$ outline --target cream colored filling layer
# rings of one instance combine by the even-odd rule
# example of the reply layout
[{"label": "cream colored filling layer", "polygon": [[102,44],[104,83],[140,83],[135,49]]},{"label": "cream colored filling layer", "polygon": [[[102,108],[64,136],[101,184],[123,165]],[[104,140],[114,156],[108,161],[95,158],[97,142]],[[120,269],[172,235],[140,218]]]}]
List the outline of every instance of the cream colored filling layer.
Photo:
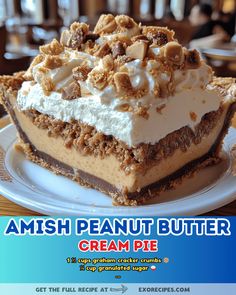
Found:
[{"label": "cream colored filling layer", "polygon": [[[202,117],[207,113],[218,109],[223,98],[216,90],[211,90],[198,88],[190,89],[186,89],[168,98],[156,98],[152,95],[148,95],[139,100],[134,98],[128,101],[115,98],[109,103],[103,103],[102,98],[98,95],[92,95],[72,100],[65,100],[61,98],[62,93],[52,92],[49,96],[45,96],[41,86],[37,84],[32,85],[30,81],[25,81],[18,93],[17,103],[21,111],[33,109],[62,121],[69,122],[72,120],[77,120],[94,127],[99,131],[107,135],[111,135],[124,142],[129,146],[136,146],[141,143],[147,143],[154,144],[169,134],[185,126],[188,126],[193,129],[200,122]],[[125,103],[142,104],[146,103],[150,107],[148,112],[149,116],[148,119],[136,114],[133,112],[123,112],[116,109]],[[156,110],[161,107],[161,111]]]},{"label": "cream colored filling layer", "polygon": [[69,149],[65,147],[63,139],[59,137],[58,138],[48,137],[47,130],[40,129],[33,125],[29,118],[16,109],[16,116],[23,130],[27,135],[32,144],[39,150],[49,155],[55,159],[72,167],[78,169],[95,176],[111,184],[121,190],[128,189],[129,192],[134,192],[175,172],[189,162],[194,160],[206,154],[216,140],[223,126],[225,117],[229,105],[225,105],[225,109],[217,125],[208,136],[204,137],[200,144],[196,145],[192,144],[186,153],[178,150],[171,156],[169,158],[162,161],[157,165],[150,168],[144,173],[131,172],[128,176],[120,168],[120,164],[114,156],[108,156],[103,159],[89,155],[82,155],[75,148]]}]

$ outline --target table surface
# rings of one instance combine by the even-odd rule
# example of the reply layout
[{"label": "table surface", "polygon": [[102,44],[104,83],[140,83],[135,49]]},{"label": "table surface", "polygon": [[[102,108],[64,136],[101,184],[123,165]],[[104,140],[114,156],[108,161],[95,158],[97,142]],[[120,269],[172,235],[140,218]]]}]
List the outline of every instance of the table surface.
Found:
[{"label": "table surface", "polygon": [[[0,215],[18,216],[23,215],[21,216],[38,215],[42,215],[38,213],[27,209],[16,204],[10,201],[4,197],[0,195]],[[204,215],[223,216],[232,215],[236,215],[236,200],[231,203],[225,206],[220,208],[204,214]],[[0,119],[0,129],[6,126],[10,122],[8,117],[3,117],[5,118]],[[233,126],[236,127],[236,116],[233,121]]]}]

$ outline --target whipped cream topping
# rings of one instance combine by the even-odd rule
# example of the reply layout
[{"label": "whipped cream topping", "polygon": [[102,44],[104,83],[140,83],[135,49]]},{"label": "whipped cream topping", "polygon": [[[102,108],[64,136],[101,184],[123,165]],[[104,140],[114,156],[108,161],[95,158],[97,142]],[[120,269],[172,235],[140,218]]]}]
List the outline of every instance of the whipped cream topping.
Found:
[{"label": "whipped cream topping", "polygon": [[135,26],[135,27],[132,28],[124,32],[115,33],[109,34],[106,35],[106,34],[102,36],[96,40],[96,43],[100,45],[105,43],[106,41],[110,42],[114,40],[117,40],[124,37],[129,39],[136,35],[138,35],[140,31],[140,28]]},{"label": "whipped cream topping", "polygon": [[[150,103],[149,117],[148,120],[131,112],[122,112],[117,110],[117,105],[121,103],[119,98],[113,98],[110,104],[104,104],[100,95],[93,95],[72,100],[72,101],[63,100],[60,93],[56,92],[52,92],[49,96],[45,96],[42,87],[29,81],[23,83],[21,90],[18,93],[18,105],[21,110],[28,110],[35,109],[41,113],[49,115],[65,122],[69,122],[74,119],[95,127],[98,131],[108,135],[112,135],[116,138],[124,142],[129,146],[136,146],[141,143],[147,143],[154,144],[164,137],[168,134],[185,126],[189,126],[193,129],[198,124],[205,113],[218,109],[220,104],[221,98],[217,91],[198,88],[192,89],[187,89],[175,94],[175,96],[162,99],[157,99],[150,96],[146,98]],[[161,110],[161,113],[156,111],[156,107],[161,107],[164,105],[168,106]],[[191,118],[190,113],[195,112],[196,118],[194,122]]]},{"label": "whipped cream topping", "polygon": [[[209,86],[213,75],[211,69],[201,60],[196,50],[188,50],[179,45],[174,38],[174,33],[165,28],[151,26],[143,27],[137,24],[127,16],[102,15],[95,28],[94,32],[90,32],[88,26],[82,23],[74,23],[63,37],[60,43],[56,40],[40,49],[41,55],[29,69],[28,77],[32,80],[24,82],[18,93],[17,101],[20,110],[24,111],[34,109],[42,113],[63,121],[79,120],[94,127],[99,131],[107,135],[111,135],[130,146],[136,146],[142,143],[154,144],[170,133],[183,127],[188,126],[194,129],[204,115],[219,108],[222,98],[219,91]],[[76,83],[77,92],[67,96],[63,96],[70,87],[73,81],[72,87]],[[73,69],[80,71],[73,78]]]},{"label": "whipped cream topping", "polygon": [[[137,59],[123,65],[126,69],[133,87],[135,89],[145,88],[149,94],[153,94],[156,80],[158,80],[160,85],[169,83],[172,77],[172,82],[175,86],[175,91],[180,92],[185,89],[198,88],[205,88],[212,78],[212,75],[209,67],[203,62],[200,67],[196,69],[180,70],[176,70],[171,78],[170,72],[163,72],[159,61],[153,60],[148,61],[146,66],[143,66],[142,60]],[[80,65],[86,61],[87,66],[93,69],[91,73],[94,71],[103,71],[103,66],[102,59],[83,52],[66,49],[59,56],[64,64],[60,67],[55,69],[48,69],[46,73],[41,70],[43,66],[44,62],[42,62],[33,67],[32,72],[34,80],[39,84],[42,84],[42,79],[45,79],[45,76],[49,78],[55,86],[55,91],[59,90],[70,84],[73,80],[72,69]],[[120,98],[114,85],[107,85],[104,89],[100,90],[93,86],[90,75],[86,81],[80,83],[85,93],[89,93],[92,95],[98,95],[102,98],[104,103],[110,103],[115,98]],[[149,100],[146,99],[152,96],[150,95],[143,97],[142,102],[144,106],[148,106]],[[137,102],[137,99],[130,99],[128,103],[132,105]],[[151,73],[154,69],[157,73],[154,77]],[[122,99],[117,105],[123,104]]]},{"label": "whipped cream topping", "polygon": [[174,76],[173,79],[175,84],[176,84],[175,90],[176,92],[180,92],[186,89],[193,89],[199,87],[201,88],[205,88],[211,81],[212,77],[210,73],[209,74],[210,69],[207,65],[203,63],[197,70],[195,69],[190,69],[186,71],[177,70],[174,72]]},{"label": "whipped cream topping", "polygon": [[59,57],[62,61],[63,65],[60,67],[53,69],[49,70],[49,68],[46,73],[41,69],[44,67],[44,61],[36,65],[32,68],[32,73],[34,80],[35,81],[40,84],[42,83],[42,79],[46,79],[44,78],[47,77],[52,81],[55,86],[55,90],[58,90],[65,87],[70,84],[73,80],[72,71],[72,69],[82,64],[85,60],[88,67],[93,68],[96,60],[97,60],[96,57],[80,51],[71,50],[69,49],[65,49],[65,51],[60,54],[59,53]]}]

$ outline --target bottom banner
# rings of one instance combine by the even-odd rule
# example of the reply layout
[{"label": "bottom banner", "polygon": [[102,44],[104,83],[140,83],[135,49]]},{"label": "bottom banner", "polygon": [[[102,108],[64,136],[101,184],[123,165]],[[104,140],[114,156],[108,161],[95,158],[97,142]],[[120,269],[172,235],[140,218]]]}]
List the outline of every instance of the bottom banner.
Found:
[{"label": "bottom banner", "polygon": [[69,294],[157,294],[230,295],[236,295],[236,257],[235,253],[236,233],[236,217],[116,217],[14,217],[0,217],[0,295]]},{"label": "bottom banner", "polygon": [[123,294],[130,295],[143,294],[141,295],[150,294],[173,294],[210,295],[208,294],[220,295],[224,294],[231,295],[235,295],[236,284],[0,284],[0,294],[17,295],[21,294],[28,295],[42,294],[47,295],[55,294],[59,295],[64,294],[96,294],[100,295],[105,294]]}]

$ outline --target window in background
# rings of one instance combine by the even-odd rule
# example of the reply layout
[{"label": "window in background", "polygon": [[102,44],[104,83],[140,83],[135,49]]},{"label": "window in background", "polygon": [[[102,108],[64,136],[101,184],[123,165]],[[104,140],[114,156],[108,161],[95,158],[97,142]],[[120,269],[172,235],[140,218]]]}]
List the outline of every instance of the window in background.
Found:
[{"label": "window in background", "polygon": [[127,14],[129,10],[129,1],[127,0],[109,0],[107,1],[108,9],[109,11],[114,13],[117,14]]},{"label": "window in background", "polygon": [[171,10],[174,15],[176,19],[177,20],[183,20],[184,16],[185,2],[185,0],[171,0],[170,5]]},{"label": "window in background", "polygon": [[6,18],[10,17],[14,17],[15,15],[19,13],[16,8],[16,2],[15,4],[14,0],[7,0],[6,2],[6,0],[2,2],[6,3],[4,4],[6,13]]},{"label": "window in background", "polygon": [[43,1],[39,0],[21,0],[21,7],[23,14],[23,16],[32,21],[32,23],[36,24],[40,24],[43,23],[44,19],[43,6]]},{"label": "window in background", "polygon": [[129,1],[125,0],[121,0],[117,1],[117,13],[120,14],[127,14],[129,9]]},{"label": "window in background", "polygon": [[0,23],[4,21],[6,19],[7,15],[6,9],[5,2],[4,0],[0,0]]},{"label": "window in background", "polygon": [[70,5],[71,9],[71,22],[75,21],[77,20],[78,22],[79,14],[79,4],[78,0],[72,0]]},{"label": "window in background", "polygon": [[140,5],[140,14],[141,18],[150,18],[151,16],[151,0],[141,0]]},{"label": "window in background", "polygon": [[[58,13],[63,21],[63,23],[64,27],[68,27],[73,21],[78,20],[79,16],[79,4],[78,0],[57,0],[58,8]],[[86,19],[83,21],[87,21]]]},{"label": "window in background", "polygon": [[115,0],[108,0],[107,3],[108,11],[112,12],[116,12],[117,10],[117,1]]},{"label": "window in background", "polygon": [[160,19],[164,16],[166,7],[166,0],[156,0],[155,5],[155,17],[156,19]]},{"label": "window in background", "polygon": [[58,5],[58,13],[61,18],[63,21],[63,23],[64,27],[68,27],[69,26],[71,22],[70,19],[70,1],[68,0],[59,0],[57,1]]}]

